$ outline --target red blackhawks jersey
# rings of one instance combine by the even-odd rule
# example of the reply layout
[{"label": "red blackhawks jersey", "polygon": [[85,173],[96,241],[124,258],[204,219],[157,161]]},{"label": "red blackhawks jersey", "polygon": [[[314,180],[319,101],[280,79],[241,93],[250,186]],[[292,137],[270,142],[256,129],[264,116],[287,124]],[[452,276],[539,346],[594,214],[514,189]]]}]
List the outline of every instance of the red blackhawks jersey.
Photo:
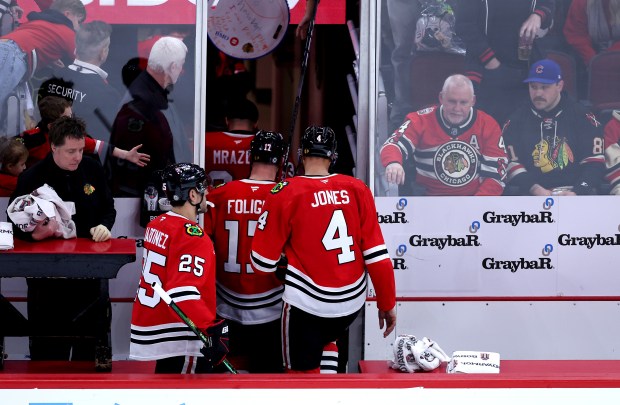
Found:
[{"label": "red blackhawks jersey", "polygon": [[205,216],[205,232],[211,236],[215,245],[216,256],[217,312],[221,317],[249,325],[269,322],[278,319],[281,315],[283,284],[275,277],[275,273],[254,272],[250,264],[250,253],[252,238],[266,198],[276,183],[271,181],[261,181],[244,179],[231,182],[216,188],[208,194],[208,198],[214,205]]},{"label": "red blackhawks jersey", "polygon": [[274,272],[281,253],[285,252],[288,262],[283,301],[314,315],[324,317],[340,317],[354,313],[363,306],[366,298],[366,268],[376,289],[379,310],[389,311],[395,306],[395,287],[393,267],[377,219],[376,209],[373,197],[367,186],[359,180],[346,175],[334,174],[326,176],[297,176],[278,184],[267,199],[258,223],[252,245],[251,259],[254,269],[265,272]]},{"label": "red blackhawks jersey", "polygon": [[503,191],[507,157],[499,125],[490,115],[472,108],[469,118],[462,124],[455,126],[448,123],[442,118],[442,107],[430,107],[407,115],[406,120],[382,146],[380,154],[383,166],[396,162],[403,164],[403,160],[414,159],[416,168],[416,183],[425,187],[427,195],[450,195],[455,196],[478,195],[501,195]]},{"label": "red blackhawks jersey", "polygon": [[250,172],[250,144],[254,136],[254,132],[242,131],[237,132],[207,132],[205,138],[205,169],[208,174],[216,185],[235,180],[246,178]]},{"label": "red blackhawks jersey", "polygon": [[612,190],[612,194],[620,194],[620,111],[614,111],[612,118],[606,125],[604,129],[605,161],[606,161],[606,180],[613,186]]},{"label": "red blackhawks jersey", "polygon": [[131,323],[130,358],[137,360],[152,360],[176,356],[202,356],[200,350],[203,344],[195,334],[181,321],[177,315],[154,291],[151,286],[153,282],[159,283],[186,315],[202,330],[213,324],[215,317],[215,260],[212,242],[198,224],[172,211],[159,216],[148,224],[145,234],[143,251],[142,274],[133,307]]}]

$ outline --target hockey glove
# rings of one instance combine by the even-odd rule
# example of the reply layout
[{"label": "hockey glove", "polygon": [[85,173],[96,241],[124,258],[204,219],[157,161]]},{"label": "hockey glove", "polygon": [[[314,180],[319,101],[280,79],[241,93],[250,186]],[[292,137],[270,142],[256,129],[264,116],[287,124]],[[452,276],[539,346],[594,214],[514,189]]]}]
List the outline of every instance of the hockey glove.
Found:
[{"label": "hockey glove", "polygon": [[219,320],[205,330],[205,334],[208,338],[210,344],[203,346],[200,350],[210,366],[213,368],[222,363],[229,351],[229,346],[228,326],[225,320]]},{"label": "hockey glove", "polygon": [[439,367],[442,361],[449,361],[449,358],[437,343],[425,337],[421,339],[417,339],[414,335],[399,335],[396,339],[393,349],[394,353],[394,360],[389,360],[389,366],[394,369],[398,369],[404,372],[412,373],[418,371],[431,371]]},{"label": "hockey glove", "polygon": [[437,343],[425,337],[422,339],[417,341],[413,346],[412,350],[415,361],[423,371],[432,371],[440,366],[441,362],[450,360],[449,356],[441,349]]}]

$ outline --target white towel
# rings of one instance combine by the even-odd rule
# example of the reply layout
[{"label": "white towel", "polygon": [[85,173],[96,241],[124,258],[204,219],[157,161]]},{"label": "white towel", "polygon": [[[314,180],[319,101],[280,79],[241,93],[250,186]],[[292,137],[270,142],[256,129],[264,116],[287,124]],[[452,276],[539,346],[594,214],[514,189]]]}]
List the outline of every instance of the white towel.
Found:
[{"label": "white towel", "polygon": [[0,250],[8,250],[14,248],[14,244],[12,224],[8,222],[0,222]]},{"label": "white towel", "polygon": [[454,351],[451,359],[447,366],[446,373],[464,373],[469,374],[492,373],[500,373],[500,354],[495,352],[471,351]]},{"label": "white towel", "polygon": [[70,218],[75,212],[75,203],[63,201],[49,185],[45,184],[29,194],[18,197],[7,207],[7,213],[10,219],[24,232],[32,232],[39,223],[48,219],[55,219],[60,226],[54,236],[66,239],[75,238],[76,234],[75,222]]}]

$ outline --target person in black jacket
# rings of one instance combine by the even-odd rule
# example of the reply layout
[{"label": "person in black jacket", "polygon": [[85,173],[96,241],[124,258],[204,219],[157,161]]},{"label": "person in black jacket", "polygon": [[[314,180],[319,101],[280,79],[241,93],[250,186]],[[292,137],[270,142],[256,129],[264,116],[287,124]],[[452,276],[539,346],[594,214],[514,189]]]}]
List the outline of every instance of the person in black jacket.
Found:
[{"label": "person in black jacket", "polygon": [[[103,289],[99,280],[85,279],[57,279],[33,278],[28,280],[28,320],[40,330],[52,334],[56,331],[74,336],[101,336],[97,338],[51,338],[34,337],[30,339],[30,355],[32,360],[96,360],[96,349],[108,351],[105,354],[97,353],[97,357],[111,360],[111,351],[107,335],[110,327],[111,311],[107,288]],[[82,155],[84,147],[85,126],[83,120],[63,116],[51,127],[49,135],[52,150],[47,157],[22,173],[9,203],[19,196],[29,194],[44,184],[51,186],[62,200],[75,203],[76,214],[72,216],[78,238],[89,238],[98,243],[110,239],[116,216],[113,199],[108,187],[102,166],[96,160]],[[14,225],[14,235],[21,239],[32,240],[32,235],[21,231]]]},{"label": "person in black jacket", "polygon": [[[456,3],[456,33],[464,41],[466,48],[466,74],[474,84],[479,108],[492,116],[500,123],[505,121],[515,105],[526,99],[526,89],[521,82],[527,75],[529,59],[520,59],[518,50],[520,36],[528,37],[533,42],[532,55],[537,53],[537,43],[534,38],[550,27],[555,10],[555,0],[510,0],[461,0]],[[531,60],[541,59],[534,55]]]},{"label": "person in black jacket", "polygon": [[544,59],[534,63],[525,82],[528,83],[531,104],[517,109],[503,127],[503,136],[509,156],[507,189],[511,194],[545,196],[556,195],[586,195],[599,193],[605,169],[603,134],[602,127],[594,115],[582,105],[562,93],[564,83],[559,65],[552,60]]},{"label": "person in black jacket", "polygon": [[[169,120],[170,115],[166,115],[166,110],[171,109],[169,91],[179,78],[187,55],[187,47],[180,39],[172,37],[162,37],[153,46],[149,57],[147,69],[137,76],[128,89],[131,99],[122,106],[115,119],[112,130],[110,142],[121,149],[129,145],[143,145],[141,151],[150,155],[151,160],[147,167],[142,167],[117,159],[111,159],[106,168],[110,169],[112,193],[117,197],[143,197],[146,188],[157,179],[155,172],[163,169],[172,163],[188,161],[187,159],[177,159],[176,156],[181,153],[181,149],[189,149],[189,141],[173,131],[174,126]],[[186,157],[189,153],[182,153]]]},{"label": "person in black jacket", "polygon": [[72,84],[71,88],[65,89],[61,85],[55,89],[57,93],[63,92],[68,93],[64,97],[72,100],[72,108],[74,113],[86,122],[90,135],[107,143],[110,139],[110,133],[112,124],[121,104],[121,95],[113,86],[109,85],[107,79],[108,73],[101,68],[107,59],[110,45],[111,26],[103,21],[92,21],[81,26],[76,34],[76,60],[64,69],[55,70],[55,77],[60,78]]}]

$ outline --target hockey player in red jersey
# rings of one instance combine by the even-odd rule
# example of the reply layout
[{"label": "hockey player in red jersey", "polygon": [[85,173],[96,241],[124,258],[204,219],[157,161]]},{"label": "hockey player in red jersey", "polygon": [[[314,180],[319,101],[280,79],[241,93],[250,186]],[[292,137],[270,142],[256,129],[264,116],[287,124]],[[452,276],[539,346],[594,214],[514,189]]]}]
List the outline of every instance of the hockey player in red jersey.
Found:
[{"label": "hockey player in red jersey", "polygon": [[383,145],[380,153],[386,176],[387,182],[403,185],[407,175],[403,166],[405,160],[414,161],[416,174],[415,179],[414,194],[463,196],[472,195],[501,195],[504,188],[505,169],[507,158],[499,125],[490,115],[474,108],[475,98],[472,82],[463,75],[453,75],[447,78],[439,95],[440,105],[408,114],[405,121]]},{"label": "hockey player in red jersey", "polygon": [[373,196],[365,184],[349,176],[329,173],[330,166],[336,157],[336,141],[334,132],[329,127],[308,127],[302,137],[301,146],[305,175],[291,178],[278,184],[267,199],[258,223],[252,244],[251,259],[252,267],[257,271],[274,273],[283,251],[288,259],[283,297],[282,324],[282,342],[286,372],[318,373],[324,346],[342,335],[357,316],[365,303],[368,271],[376,290],[380,329],[385,326],[384,336],[388,336],[394,329],[396,322],[394,272],[377,219]]},{"label": "hockey player in red jersey", "polygon": [[[207,177],[203,169],[194,164],[181,163],[168,166],[163,172],[162,178],[167,197],[173,209],[150,222],[146,229],[143,250],[142,274],[133,307],[131,325],[130,358],[136,360],[156,360],[155,373],[206,373],[222,362],[228,350],[228,328],[224,320],[216,320],[215,287],[215,257],[212,242],[197,222],[198,213],[206,212]],[[212,347],[205,347],[199,339],[153,290],[152,283],[159,283],[182,310],[213,342]]]},{"label": "hockey player in red jersey", "polygon": [[258,110],[254,103],[246,99],[242,99],[231,103],[227,108],[226,116],[227,132],[207,132],[205,138],[205,169],[216,185],[235,180],[247,178],[250,172],[250,158],[249,154],[250,144],[257,130]]},{"label": "hockey player in red jersey", "polygon": [[213,239],[216,251],[217,315],[228,321],[232,351],[231,355],[247,359],[247,370],[252,373],[274,373],[283,371],[280,337],[280,318],[284,286],[274,273],[255,273],[250,266],[250,251],[252,238],[266,198],[275,185],[275,179],[282,162],[285,146],[282,135],[276,132],[259,131],[252,140],[250,149],[251,171],[248,179],[235,180],[217,187],[209,193],[209,199],[214,205],[205,216],[205,231]]}]

